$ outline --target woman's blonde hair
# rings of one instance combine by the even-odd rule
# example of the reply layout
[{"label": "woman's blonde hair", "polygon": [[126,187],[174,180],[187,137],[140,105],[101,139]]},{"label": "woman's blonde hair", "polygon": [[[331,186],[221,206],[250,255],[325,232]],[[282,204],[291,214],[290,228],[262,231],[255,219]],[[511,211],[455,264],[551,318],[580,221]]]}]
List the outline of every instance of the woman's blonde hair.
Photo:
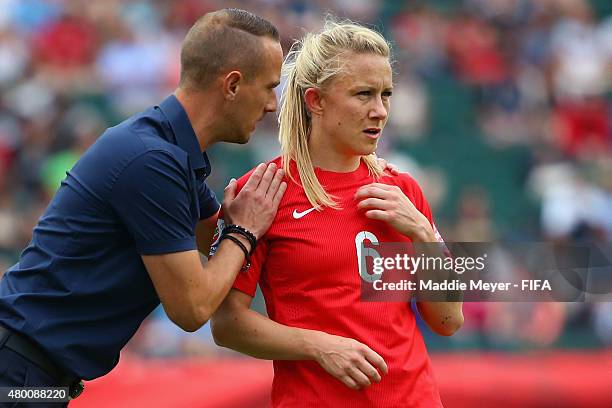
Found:
[{"label": "woman's blonde hair", "polygon": [[[281,95],[281,107],[279,117],[279,135],[284,170],[291,180],[296,181],[289,169],[289,164],[292,159],[296,162],[302,186],[310,203],[315,207],[327,206],[334,208],[339,207],[332,197],[325,190],[316,177],[308,148],[308,139],[311,129],[311,118],[305,102],[304,93],[309,88],[323,88],[329,80],[341,72],[347,62],[342,60],[342,56],[348,52],[379,55],[390,59],[390,47],[382,35],[373,30],[351,22],[337,22],[328,19],[320,33],[307,33],[301,41],[296,41],[291,48],[283,64],[283,73],[286,77],[286,82]],[[377,179],[382,175],[382,170],[377,163],[375,153],[362,158],[372,175]]]}]

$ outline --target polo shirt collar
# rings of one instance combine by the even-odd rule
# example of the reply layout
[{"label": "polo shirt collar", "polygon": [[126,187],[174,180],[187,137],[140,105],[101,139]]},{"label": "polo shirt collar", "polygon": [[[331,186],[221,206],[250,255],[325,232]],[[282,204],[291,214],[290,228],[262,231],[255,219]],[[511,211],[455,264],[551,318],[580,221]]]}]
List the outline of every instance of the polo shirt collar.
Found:
[{"label": "polo shirt collar", "polygon": [[193,128],[183,107],[178,100],[175,95],[170,95],[159,104],[159,108],[168,120],[174,134],[176,144],[188,153],[193,170],[203,170],[205,178],[209,175],[211,170],[210,163],[206,153],[201,151],[200,146]]}]

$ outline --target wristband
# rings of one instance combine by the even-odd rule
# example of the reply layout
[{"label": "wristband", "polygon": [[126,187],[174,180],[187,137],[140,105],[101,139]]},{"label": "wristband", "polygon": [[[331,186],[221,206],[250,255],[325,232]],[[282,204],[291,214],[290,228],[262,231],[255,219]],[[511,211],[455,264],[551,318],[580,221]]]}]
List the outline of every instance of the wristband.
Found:
[{"label": "wristband", "polygon": [[242,266],[241,271],[246,271],[250,266],[250,258],[249,253],[246,248],[244,244],[237,238],[230,235],[224,232],[222,236],[220,237],[219,242],[220,242],[225,239],[228,239],[235,243],[243,252],[245,256],[245,264]]},{"label": "wristband", "polygon": [[230,224],[224,228],[223,233],[226,234],[231,233],[235,233],[241,235],[247,239],[251,245],[251,248],[248,255],[252,254],[255,249],[257,242],[255,235],[244,227],[234,224]]}]

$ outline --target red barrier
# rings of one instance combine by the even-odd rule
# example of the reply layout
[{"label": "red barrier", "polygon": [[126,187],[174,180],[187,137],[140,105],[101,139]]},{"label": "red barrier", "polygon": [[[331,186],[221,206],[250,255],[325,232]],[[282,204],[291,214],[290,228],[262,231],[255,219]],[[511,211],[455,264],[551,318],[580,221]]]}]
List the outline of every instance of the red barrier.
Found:
[{"label": "red barrier", "polygon": [[253,359],[199,360],[195,359],[183,360],[145,360],[132,357],[123,356],[117,367],[105,377],[86,383],[85,392],[76,400],[69,404],[71,408],[112,408],[127,407],[133,408],[178,407],[201,408],[233,408],[237,407],[254,408],[269,406],[269,396],[273,373],[270,362]]},{"label": "red barrier", "polygon": [[[569,352],[542,352],[530,354],[510,354],[473,352],[452,354],[434,354],[432,359],[443,402],[446,408],[480,407],[511,408],[568,408],[573,407],[612,408],[612,351],[583,353]],[[268,406],[272,371],[270,362],[251,359],[197,360],[143,360],[125,355],[116,369],[103,378],[88,383],[82,396],[70,404],[71,408],[146,407],[235,408],[256,408]]]},{"label": "red barrier", "polygon": [[442,399],[446,408],[480,407],[527,408],[568,408],[572,407],[607,408],[612,407],[612,351],[596,351],[584,353],[555,351],[526,354],[508,354],[475,352],[456,354],[433,355],[432,360]]}]

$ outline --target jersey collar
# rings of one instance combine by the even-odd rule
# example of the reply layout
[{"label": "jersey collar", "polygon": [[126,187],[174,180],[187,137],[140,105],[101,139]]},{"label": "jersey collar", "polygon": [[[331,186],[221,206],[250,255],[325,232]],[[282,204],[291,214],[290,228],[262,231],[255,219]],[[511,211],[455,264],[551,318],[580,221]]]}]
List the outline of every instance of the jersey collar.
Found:
[{"label": "jersey collar", "polygon": [[195,132],[184,109],[178,100],[174,95],[170,95],[159,104],[159,108],[166,117],[171,127],[177,145],[187,152],[193,169],[204,173],[204,177],[208,177],[211,171],[210,163],[206,153],[201,151]]}]

